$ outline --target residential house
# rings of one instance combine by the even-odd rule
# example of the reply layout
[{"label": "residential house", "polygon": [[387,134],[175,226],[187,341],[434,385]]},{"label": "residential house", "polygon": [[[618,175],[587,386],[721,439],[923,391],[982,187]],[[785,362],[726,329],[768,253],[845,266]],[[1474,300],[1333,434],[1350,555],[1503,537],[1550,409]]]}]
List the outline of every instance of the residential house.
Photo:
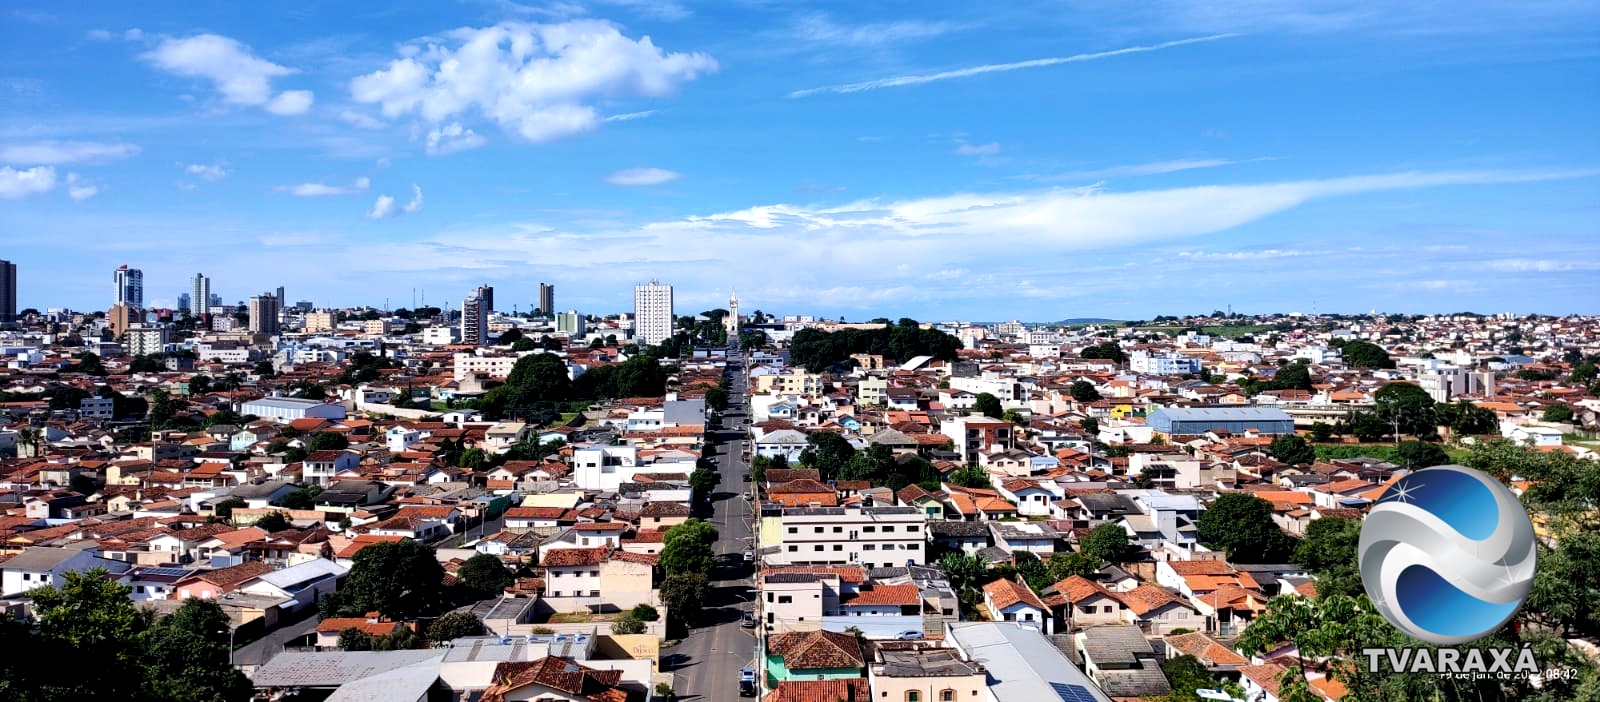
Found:
[{"label": "residential house", "polygon": [[1053,633],[1052,620],[1049,607],[1039,598],[1027,584],[1018,580],[1001,579],[990,583],[982,588],[984,606],[991,621],[1019,622],[1023,625],[1036,628],[1046,634]]},{"label": "residential house", "polygon": [[1042,593],[1044,602],[1050,607],[1052,615],[1063,631],[1070,632],[1087,627],[1126,624],[1133,618],[1127,606],[1116,594],[1099,583],[1075,574],[1046,588]]},{"label": "residential house", "polygon": [[1137,627],[1129,625],[1113,625],[1083,629],[1074,635],[1074,644],[1086,673],[1108,695],[1115,699],[1156,698],[1172,693],[1171,686],[1159,667],[1160,660],[1144,634]]},{"label": "residential house", "polygon": [[796,679],[815,680],[860,678],[865,661],[860,644],[853,635],[822,630],[801,632],[788,632],[772,634],[767,637],[766,675],[774,684]]},{"label": "residential house", "polygon": [[875,699],[891,702],[985,702],[987,690],[987,675],[983,666],[967,659],[957,650],[945,648],[902,650],[886,649],[880,646],[875,651],[874,660],[868,667],[869,688],[879,694]]},{"label": "residential house", "polygon": [[912,507],[848,507],[784,508],[779,519],[779,539],[777,552],[765,556],[769,565],[856,564],[866,567],[887,566],[924,562],[927,513]]},{"label": "residential house", "polygon": [[201,598],[206,599],[215,599],[238,589],[243,584],[261,575],[274,571],[271,566],[258,561],[251,561],[237,565],[215,569],[195,572],[174,584],[177,599]]},{"label": "residential house", "polygon": [[324,486],[334,483],[341,472],[354,469],[360,462],[360,455],[350,450],[323,450],[313,452],[306,457],[302,464],[302,477],[306,483]]}]

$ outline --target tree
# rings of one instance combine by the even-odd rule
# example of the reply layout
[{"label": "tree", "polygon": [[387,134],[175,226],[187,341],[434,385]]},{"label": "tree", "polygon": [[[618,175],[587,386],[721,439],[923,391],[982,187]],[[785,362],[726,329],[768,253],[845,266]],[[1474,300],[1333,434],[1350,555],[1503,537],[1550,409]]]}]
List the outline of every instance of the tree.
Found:
[{"label": "tree", "polygon": [[1100,568],[1100,564],[1096,559],[1081,552],[1063,552],[1059,551],[1052,554],[1046,562],[1051,582],[1058,582],[1074,575],[1089,577]]},{"label": "tree", "polygon": [[1336,431],[1355,436],[1359,441],[1369,443],[1379,440],[1390,432],[1390,425],[1375,414],[1368,412],[1350,412],[1340,419],[1336,427]]},{"label": "tree", "polygon": [[994,487],[991,478],[986,469],[976,465],[968,465],[951,473],[949,477],[949,483],[962,487],[987,489]]},{"label": "tree", "polygon": [[1121,365],[1127,362],[1127,355],[1116,341],[1110,340],[1085,348],[1079,355],[1084,359],[1097,359],[1112,360],[1116,365]]},{"label": "tree", "polygon": [[356,553],[344,587],[324,597],[321,608],[324,616],[358,616],[366,612],[377,611],[392,620],[399,621],[431,616],[444,608],[446,602],[444,584],[445,572],[432,547],[410,539],[368,545]]},{"label": "tree", "polygon": [[165,390],[157,390],[149,395],[151,425],[154,429],[164,428],[178,412],[186,409],[186,403],[175,400]]},{"label": "tree", "polygon": [[643,622],[650,622],[658,620],[660,617],[658,610],[654,607],[645,603],[641,603],[634,606],[629,612],[629,616]]},{"label": "tree", "polygon": [[1542,421],[1556,423],[1568,423],[1572,421],[1574,416],[1574,412],[1571,406],[1564,404],[1555,404],[1546,408],[1541,417]]},{"label": "tree", "polygon": [[984,562],[975,556],[956,551],[945,553],[938,561],[939,566],[946,576],[955,591],[959,592],[981,586],[985,582],[989,570]]},{"label": "tree", "polygon": [[1357,368],[1383,369],[1394,368],[1396,364],[1385,350],[1378,346],[1368,342],[1359,340],[1345,343],[1340,350],[1342,359],[1346,365]]},{"label": "tree", "polygon": [[1048,566],[1033,553],[1025,551],[1020,551],[1014,554],[1014,565],[1018,574],[1024,579],[1028,586],[1036,591],[1042,590],[1055,582],[1051,577]]},{"label": "tree", "polygon": [[627,616],[613,623],[611,633],[617,635],[643,634],[646,630],[645,623],[631,616]]},{"label": "tree", "polygon": [[479,553],[466,560],[457,571],[458,582],[485,598],[496,597],[516,580],[514,574],[508,570],[497,556],[484,553]]},{"label": "tree", "polygon": [[483,623],[478,617],[469,611],[456,611],[445,614],[433,622],[427,629],[427,640],[438,643],[451,641],[458,638],[481,635],[484,631]]},{"label": "tree", "polygon": [[1272,520],[1272,504],[1248,493],[1229,493],[1222,495],[1201,514],[1198,523],[1198,538],[1204,545],[1215,550],[1225,550],[1229,560],[1242,563],[1272,563],[1284,561],[1295,546],[1290,537],[1284,534]]},{"label": "tree", "polygon": [[1464,400],[1453,403],[1436,405],[1436,410],[1440,424],[1449,426],[1456,437],[1473,435],[1498,434],[1499,419],[1493,411]]},{"label": "tree", "polygon": [[190,378],[187,384],[188,393],[192,396],[207,394],[212,388],[211,378],[203,374],[196,374]]},{"label": "tree", "polygon": [[464,450],[459,456],[456,461],[457,466],[475,471],[483,471],[487,466],[489,457],[483,449],[476,447]]},{"label": "tree", "polygon": [[103,377],[109,375],[109,371],[104,367],[99,356],[91,352],[82,352],[75,355],[74,357],[78,362],[75,368],[76,371],[87,375]]},{"label": "tree", "polygon": [[1329,441],[1334,433],[1334,426],[1324,422],[1318,421],[1313,423],[1311,430],[1313,441],[1320,443]]},{"label": "tree", "polygon": [[536,353],[525,356],[518,360],[508,375],[504,386],[491,392],[504,391],[507,408],[532,408],[537,402],[561,402],[568,398],[572,389],[572,382],[565,361],[555,355],[547,353]]},{"label": "tree", "polygon": [[697,519],[690,519],[669,529],[663,537],[663,548],[660,554],[660,564],[666,574],[693,573],[709,576],[714,566],[715,558],[713,547],[718,537],[718,531],[708,523]]},{"label": "tree", "polygon": [[1079,421],[1080,428],[1084,434],[1092,438],[1098,435],[1099,431],[1099,424],[1098,419],[1091,417],[1086,417]]},{"label": "tree", "polygon": [[1119,525],[1109,523],[1097,526],[1086,535],[1080,545],[1080,551],[1085,555],[1103,562],[1112,563],[1120,563],[1130,558],[1137,548],[1130,542],[1127,532]]},{"label": "tree", "polygon": [[321,487],[314,485],[308,485],[286,494],[279,500],[279,505],[290,510],[310,510],[315,508],[315,499],[321,492]]},{"label": "tree", "polygon": [[232,511],[237,508],[246,507],[247,503],[243,500],[238,498],[228,498],[213,504],[213,512],[217,517],[225,520],[231,518]]},{"label": "tree", "polygon": [[661,602],[668,608],[669,614],[682,624],[688,625],[698,621],[710,596],[710,585],[708,577],[704,573],[690,572],[682,572],[668,575],[663,579],[660,589]]},{"label": "tree", "polygon": [[1314,387],[1309,371],[1308,361],[1302,360],[1279,368],[1268,385],[1269,389],[1276,390],[1295,390],[1312,391]]},{"label": "tree", "polygon": [[1092,402],[1102,399],[1101,395],[1091,382],[1084,380],[1077,380],[1072,383],[1070,387],[1070,395],[1075,401],[1082,402]]},{"label": "tree", "polygon": [[1316,461],[1316,453],[1314,448],[1302,438],[1295,434],[1290,433],[1275,436],[1269,446],[1269,452],[1275,460],[1291,465],[1307,465]]},{"label": "tree", "polygon": [[1315,575],[1318,596],[1334,595],[1357,596],[1364,592],[1357,566],[1357,553],[1361,524],[1360,520],[1337,517],[1324,517],[1310,522],[1305,535],[1295,548],[1294,561],[1304,566]]},{"label": "tree", "polygon": [[[29,591],[37,623],[36,631],[26,643],[8,639],[6,646],[7,653],[24,653],[35,650],[50,652],[40,654],[41,670],[26,671],[54,694],[39,694],[38,699],[111,699],[123,697],[118,691],[143,679],[143,636],[149,622],[135,607],[130,597],[131,588],[111,580],[103,568],[95,568],[87,571],[67,571],[61,588],[46,586]],[[94,668],[94,675],[84,675],[81,666],[91,661]],[[58,656],[69,656],[60,660],[51,660]]]},{"label": "tree", "polygon": [[513,328],[501,333],[497,339],[497,345],[511,345],[525,337],[519,329]]},{"label": "tree", "polygon": [[252,525],[269,533],[274,533],[292,528],[293,525],[283,512],[273,511],[255,521]]},{"label": "tree", "polygon": [[1424,468],[1452,463],[1452,460],[1447,452],[1437,444],[1420,441],[1402,441],[1396,448],[1395,453],[1396,459],[1409,468]]},{"label": "tree", "polygon": [[185,600],[173,613],[155,622],[147,634],[143,654],[151,663],[146,686],[160,700],[233,700],[242,701],[252,699],[253,687],[243,673],[229,664],[231,621],[215,599],[191,598]]},{"label": "tree", "polygon": [[856,452],[854,447],[842,436],[833,432],[819,431],[808,435],[808,447],[799,455],[802,464],[818,470],[823,481],[834,480],[842,469],[847,465]]},{"label": "tree", "polygon": [[1174,702],[1181,700],[1185,702],[1199,699],[1195,690],[1221,687],[1220,683],[1210,672],[1208,668],[1192,655],[1185,654],[1163,661],[1160,665],[1161,671],[1166,677],[1172,689],[1172,693],[1166,698]]},{"label": "tree", "polygon": [[977,413],[990,418],[998,419],[1003,416],[1003,409],[1000,401],[995,395],[985,392],[977,395],[972,409]]},{"label": "tree", "polygon": [[719,412],[726,410],[729,398],[727,390],[720,388],[711,388],[706,391],[704,398],[707,406]]},{"label": "tree", "polygon": [[1402,382],[1391,382],[1374,393],[1375,410],[1378,418],[1396,428],[1402,433],[1424,438],[1435,436],[1438,419],[1434,401],[1425,390],[1414,384]]},{"label": "tree", "polygon": [[328,450],[343,450],[349,447],[349,440],[345,435],[334,432],[324,431],[316,434],[307,445],[307,451],[314,452]]}]

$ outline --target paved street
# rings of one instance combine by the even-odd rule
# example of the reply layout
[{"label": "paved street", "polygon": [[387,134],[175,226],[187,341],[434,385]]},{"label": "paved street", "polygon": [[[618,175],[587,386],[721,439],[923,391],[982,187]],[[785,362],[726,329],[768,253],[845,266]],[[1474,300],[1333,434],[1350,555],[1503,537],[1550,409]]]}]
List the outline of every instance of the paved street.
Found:
[{"label": "paved street", "polygon": [[712,521],[721,537],[715,549],[720,558],[713,579],[714,594],[701,626],[692,630],[688,638],[664,654],[664,667],[671,669],[677,677],[675,688],[680,698],[694,698],[703,702],[734,702],[739,699],[738,675],[741,668],[754,667],[755,640],[752,630],[740,627],[741,616],[751,605],[753,594],[752,567],[743,561],[743,554],[752,549],[752,505],[740,495],[749,487],[744,481],[749,466],[741,459],[748,423],[744,373],[742,366],[734,368],[728,410],[724,414],[724,428],[718,436],[724,440],[717,450],[717,467],[722,479],[712,497]]}]

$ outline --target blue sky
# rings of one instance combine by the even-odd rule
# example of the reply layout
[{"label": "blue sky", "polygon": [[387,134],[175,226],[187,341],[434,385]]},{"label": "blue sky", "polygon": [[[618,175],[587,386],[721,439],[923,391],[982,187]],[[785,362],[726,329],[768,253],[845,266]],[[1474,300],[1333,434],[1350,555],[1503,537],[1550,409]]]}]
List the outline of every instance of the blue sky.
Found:
[{"label": "blue sky", "polygon": [[147,303],[171,304],[197,270],[230,302],[278,286],[321,305],[409,306],[416,288],[433,304],[459,300],[480,281],[495,285],[500,306],[531,307],[538,281],[554,282],[560,307],[604,314],[631,306],[631,285],[654,277],[674,285],[682,312],[718,307],[735,288],[746,308],[834,316],[1052,320],[1078,316],[1141,317],[1233,307],[1236,311],[1600,312],[1600,5],[1583,1],[1365,3],[1311,0],[994,3],[823,3],[612,0],[542,3],[499,1],[443,3],[8,3],[0,20],[0,256],[19,264],[21,306],[109,307],[117,264],[144,269]]}]

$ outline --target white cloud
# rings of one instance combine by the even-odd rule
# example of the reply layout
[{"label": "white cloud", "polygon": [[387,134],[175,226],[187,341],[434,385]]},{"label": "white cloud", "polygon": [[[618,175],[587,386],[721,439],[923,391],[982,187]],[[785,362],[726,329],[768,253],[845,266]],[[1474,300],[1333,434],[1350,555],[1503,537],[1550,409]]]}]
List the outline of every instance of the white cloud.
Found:
[{"label": "white cloud", "polygon": [[604,181],[612,185],[625,186],[650,186],[668,183],[679,179],[681,174],[669,170],[657,168],[634,168],[618,171],[605,176]]},{"label": "white cloud", "polygon": [[472,130],[464,127],[458,122],[453,122],[447,125],[430,130],[426,137],[426,152],[431,155],[444,155],[477,148],[485,144],[486,140]]},{"label": "white cloud", "polygon": [[299,197],[313,197],[334,196],[356,194],[368,190],[370,186],[370,179],[366,177],[357,178],[350,186],[331,185],[322,183],[311,182],[292,185],[274,186],[274,191],[287,193]]},{"label": "white cloud", "polygon": [[1239,160],[1217,158],[1195,159],[1178,159],[1165,161],[1116,166],[1095,170],[1084,170],[1067,172],[1039,178],[1036,180],[1049,181],[1072,180],[1093,180],[1113,178],[1158,175],[1189,170],[1212,168],[1261,161],[1274,160],[1270,157]]},{"label": "white cloud", "polygon": [[108,30],[100,29],[88,30],[85,37],[90,40],[103,41],[112,39],[115,35]]},{"label": "white cloud", "polygon": [[69,172],[65,179],[68,195],[72,200],[81,202],[95,196],[99,190],[98,186],[91,185],[86,182],[81,182],[78,174],[73,172]]},{"label": "white cloud", "polygon": [[210,80],[227,104],[263,107],[274,114],[293,115],[307,112],[315,99],[310,90],[290,90],[275,94],[271,85],[274,79],[294,74],[296,70],[256,57],[248,47],[231,38],[214,34],[202,34],[182,39],[166,38],[153,50],[140,56],[162,70],[181,76]]},{"label": "white cloud", "polygon": [[403,205],[398,205],[394,197],[387,195],[380,195],[375,202],[373,208],[368,212],[368,217],[374,219],[383,219],[403,214],[412,213],[422,210],[423,196],[421,188],[416,185],[412,185],[412,199]]},{"label": "white cloud", "polygon": [[178,164],[184,167],[184,172],[207,181],[217,181],[226,177],[229,173],[222,165],[218,164],[207,165],[205,164]]},{"label": "white cloud", "polygon": [[60,165],[82,163],[101,163],[131,157],[141,152],[140,147],[131,144],[100,142],[49,141],[26,144],[16,144],[0,147],[0,161],[14,164],[33,165]]},{"label": "white cloud", "polygon": [[124,40],[135,41],[142,39],[145,33],[139,28],[132,28],[125,31],[123,35]]},{"label": "white cloud", "polygon": [[929,74],[907,75],[832,86],[827,86],[794,91],[788,95],[792,98],[804,97],[821,93],[852,93],[892,87],[909,86],[999,72],[1003,72],[1095,60],[1130,54],[1150,52],[1192,44],[1215,41],[1239,35],[1228,33],[1172,41],[1151,45],[1129,47],[1113,50],[1000,64],[988,64],[957,69]]},{"label": "white cloud", "polygon": [[606,122],[614,122],[629,121],[646,118],[656,114],[659,110],[648,110],[638,112],[624,113],[606,116],[603,121]]},{"label": "white cloud", "polygon": [[825,15],[819,13],[803,17],[797,22],[793,33],[799,40],[810,43],[855,46],[873,46],[898,42],[936,37],[956,29],[957,25],[945,22],[905,21],[846,26],[835,23]]},{"label": "white cloud", "polygon": [[961,144],[954,152],[959,155],[980,156],[986,156],[998,154],[1001,149],[1000,145],[994,141],[990,143],[978,145],[968,144]]},{"label": "white cloud", "polygon": [[636,40],[625,37],[613,24],[587,19],[558,24],[505,23],[483,28],[463,28],[446,33],[442,39],[424,39],[402,48],[403,57],[390,62],[386,68],[353,79],[349,86],[356,102],[381,105],[382,114],[391,119],[412,114],[435,126],[475,111],[498,124],[502,129],[528,142],[550,141],[594,129],[604,121],[592,104],[597,98],[624,95],[658,97],[670,94],[682,83],[718,69],[715,60],[702,53],[665,53],[647,37]]},{"label": "white cloud", "polygon": [[274,114],[287,116],[304,114],[309,110],[315,100],[312,91],[302,90],[290,90],[279,93],[264,106],[267,111]]},{"label": "white cloud", "polygon": [[0,199],[18,199],[32,195],[50,192],[56,185],[56,174],[54,168],[47,166],[40,166],[19,170],[7,166],[0,168]]},{"label": "white cloud", "polygon": [[339,114],[339,118],[346,123],[357,128],[373,130],[389,127],[388,123],[365,114],[349,110],[344,110]]}]

